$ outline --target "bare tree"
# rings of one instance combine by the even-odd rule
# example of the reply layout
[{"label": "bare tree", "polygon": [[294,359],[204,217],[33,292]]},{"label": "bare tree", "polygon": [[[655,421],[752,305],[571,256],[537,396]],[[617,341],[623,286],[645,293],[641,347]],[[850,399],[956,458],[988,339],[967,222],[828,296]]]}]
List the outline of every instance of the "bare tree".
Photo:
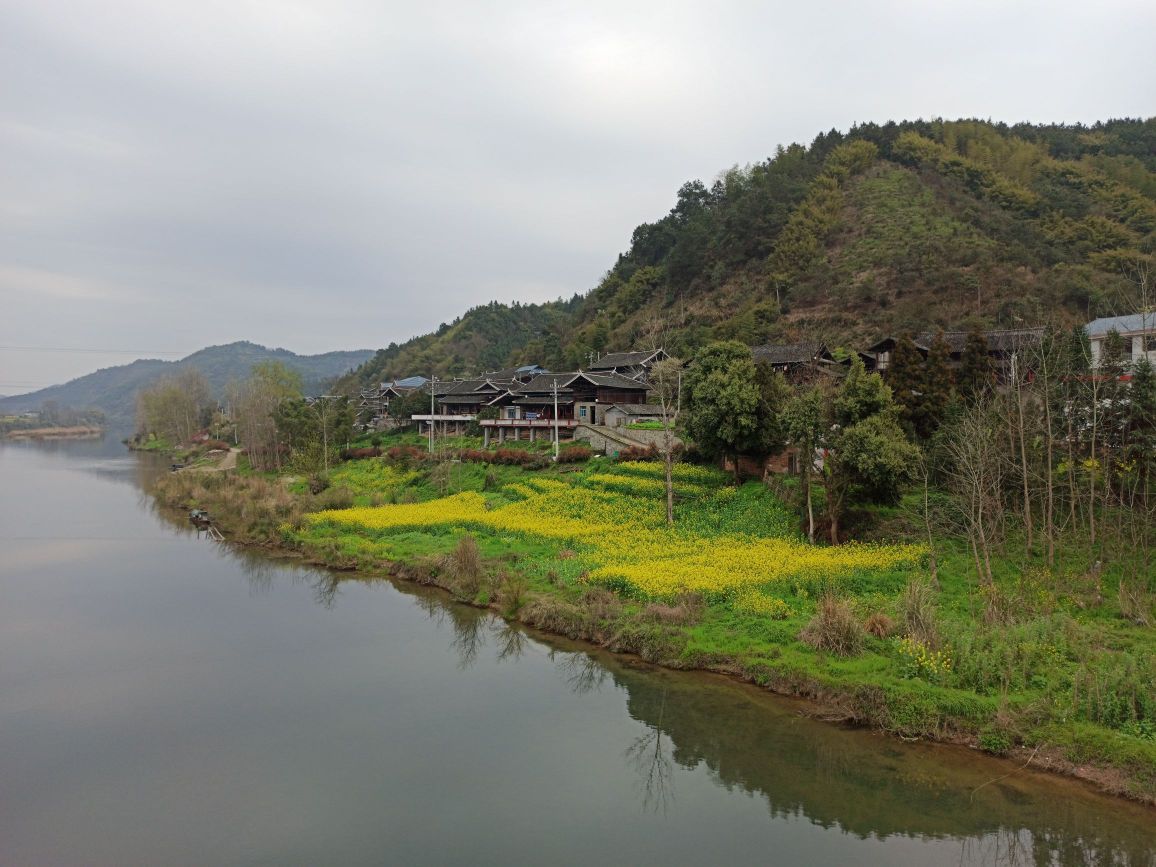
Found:
[{"label": "bare tree", "polygon": [[950,478],[972,551],[977,575],[981,583],[990,584],[993,580],[990,549],[995,537],[1001,510],[1002,466],[998,427],[998,413],[994,412],[989,398],[983,397],[968,408],[947,435],[946,446],[951,459]]},{"label": "bare tree", "polygon": [[[666,521],[668,526],[674,525],[674,497],[673,474],[674,453],[676,446],[674,431],[681,413],[681,400],[683,363],[678,359],[671,357],[659,361],[653,365],[650,374],[651,389],[661,407],[663,434],[662,452],[664,463],[666,510]],[[649,321],[644,332],[644,344],[650,352],[663,351],[667,329],[665,320],[657,317]]]},{"label": "bare tree", "polygon": [[673,464],[676,445],[674,430],[681,412],[682,361],[673,357],[657,362],[653,367],[651,373],[651,384],[653,393],[657,396],[661,407],[663,433],[662,452],[664,463],[666,503],[666,519],[668,526],[674,524],[674,508]]},{"label": "bare tree", "polygon": [[142,433],[152,433],[175,444],[189,441],[201,429],[214,405],[208,383],[203,374],[196,367],[186,367],[174,375],[164,377],[137,393],[137,416],[138,426]]}]

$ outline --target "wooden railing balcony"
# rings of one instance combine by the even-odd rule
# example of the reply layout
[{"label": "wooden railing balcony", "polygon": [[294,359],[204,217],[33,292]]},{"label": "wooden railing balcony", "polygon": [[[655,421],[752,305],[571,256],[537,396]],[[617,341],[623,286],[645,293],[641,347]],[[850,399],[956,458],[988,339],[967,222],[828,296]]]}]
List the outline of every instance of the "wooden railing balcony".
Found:
[{"label": "wooden railing balcony", "polygon": [[549,419],[528,419],[524,418],[516,419],[485,419],[478,422],[483,427],[517,427],[552,428],[556,422],[559,428],[572,428],[584,422],[574,419]]}]

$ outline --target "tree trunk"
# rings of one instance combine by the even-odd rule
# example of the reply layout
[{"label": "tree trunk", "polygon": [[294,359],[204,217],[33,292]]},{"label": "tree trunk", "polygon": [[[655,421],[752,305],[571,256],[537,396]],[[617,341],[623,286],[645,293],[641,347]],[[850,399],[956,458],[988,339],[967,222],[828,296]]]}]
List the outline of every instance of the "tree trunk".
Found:
[{"label": "tree trunk", "polygon": [[809,541],[813,546],[815,539],[815,526],[812,495],[811,484],[811,458],[803,463],[803,471],[802,480],[805,490],[806,505],[808,524],[808,537]]},{"label": "tree trunk", "polygon": [[1023,404],[1020,381],[1020,377],[1017,373],[1015,394],[1019,445],[1020,454],[1023,495],[1023,506],[1025,526],[1025,541],[1027,553],[1030,557],[1033,545],[1033,529],[1032,506],[1029,489],[1029,470],[1026,447],[1025,423],[1023,409]]}]

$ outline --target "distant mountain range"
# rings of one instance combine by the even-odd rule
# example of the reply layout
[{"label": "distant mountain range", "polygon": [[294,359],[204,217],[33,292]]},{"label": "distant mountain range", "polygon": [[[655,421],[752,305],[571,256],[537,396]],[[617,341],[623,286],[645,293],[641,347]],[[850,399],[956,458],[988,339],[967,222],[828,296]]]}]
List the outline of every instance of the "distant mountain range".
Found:
[{"label": "distant mountain range", "polygon": [[271,349],[246,341],[207,347],[177,361],[142,359],[129,364],[106,368],[68,382],[26,394],[0,398],[0,413],[14,413],[38,409],[48,400],[77,409],[98,408],[105,413],[110,429],[123,430],[133,425],[137,391],[167,374],[173,374],[184,368],[195,367],[205,375],[215,395],[220,395],[227,382],[247,378],[254,364],[267,361],[280,361],[303,377],[306,393],[317,393],[325,389],[330,382],[364,363],[375,354],[370,350],[338,351],[315,355],[300,355],[281,348]]}]

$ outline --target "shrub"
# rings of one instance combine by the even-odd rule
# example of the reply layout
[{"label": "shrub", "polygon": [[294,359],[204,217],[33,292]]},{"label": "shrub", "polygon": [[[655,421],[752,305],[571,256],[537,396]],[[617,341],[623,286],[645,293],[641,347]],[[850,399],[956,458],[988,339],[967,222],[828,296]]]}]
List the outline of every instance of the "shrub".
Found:
[{"label": "shrub", "polygon": [[990,727],[983,730],[978,737],[978,745],[981,750],[997,756],[1005,756],[1010,750],[1013,745],[1011,736],[1004,730],[994,727]]},{"label": "shrub", "polygon": [[451,578],[454,592],[463,598],[472,599],[477,596],[483,576],[483,567],[480,550],[473,536],[465,535],[460,540],[454,551],[442,558],[440,565],[445,573]]},{"label": "shrub", "polygon": [[419,462],[425,459],[427,455],[423,450],[411,445],[401,445],[391,447],[385,452],[385,456],[392,461],[407,463]]},{"label": "shrub", "polygon": [[926,581],[918,578],[909,581],[900,600],[900,614],[907,634],[918,641],[932,647],[939,647],[939,638],[936,617],[936,605],[933,587]]},{"label": "shrub", "polygon": [[216,440],[207,440],[202,445],[205,450],[220,450],[227,451],[231,448],[230,444],[224,441],[218,439]]},{"label": "shrub", "polygon": [[647,446],[633,446],[625,448],[618,452],[616,459],[619,462],[656,460],[659,456],[659,452],[658,447],[652,444]]},{"label": "shrub", "polygon": [[1121,616],[1133,623],[1140,626],[1151,626],[1156,620],[1156,597],[1139,581],[1130,581],[1126,579],[1121,579],[1118,589],[1118,599]]},{"label": "shrub", "polygon": [[333,488],[327,487],[318,498],[317,504],[320,508],[325,509],[340,510],[352,508],[354,501],[354,497],[351,491],[347,488],[343,487]]},{"label": "shrub", "polygon": [[649,603],[642,609],[642,617],[656,622],[677,625],[693,625],[699,622],[705,609],[705,602],[700,594],[694,593],[683,593],[675,604]]},{"label": "shrub", "polygon": [[865,628],[868,633],[878,638],[885,638],[889,636],[894,632],[895,624],[894,620],[886,614],[882,612],[874,612],[866,619]]},{"label": "shrub", "polygon": [[559,462],[566,463],[575,463],[584,462],[588,460],[592,457],[593,453],[592,449],[588,447],[579,445],[572,445],[561,449],[558,456]]},{"label": "shrub", "polygon": [[621,600],[612,592],[604,588],[592,587],[585,591],[582,598],[582,602],[592,622],[597,623],[616,620],[621,613]]},{"label": "shrub", "polygon": [[510,617],[516,615],[523,606],[528,585],[527,579],[523,575],[516,573],[504,572],[500,579],[497,592],[497,599],[500,609],[505,616]]},{"label": "shrub", "polygon": [[864,632],[847,601],[828,594],[821,598],[815,615],[799,635],[800,640],[816,649],[828,651],[841,656],[852,656],[858,654],[862,649],[864,641]]},{"label": "shrub", "polygon": [[380,457],[383,451],[378,447],[373,447],[366,447],[343,450],[340,454],[341,458],[346,461],[363,459]]},{"label": "shrub", "polygon": [[330,487],[330,483],[328,476],[318,473],[310,476],[308,483],[309,492],[314,495],[318,495]]}]

